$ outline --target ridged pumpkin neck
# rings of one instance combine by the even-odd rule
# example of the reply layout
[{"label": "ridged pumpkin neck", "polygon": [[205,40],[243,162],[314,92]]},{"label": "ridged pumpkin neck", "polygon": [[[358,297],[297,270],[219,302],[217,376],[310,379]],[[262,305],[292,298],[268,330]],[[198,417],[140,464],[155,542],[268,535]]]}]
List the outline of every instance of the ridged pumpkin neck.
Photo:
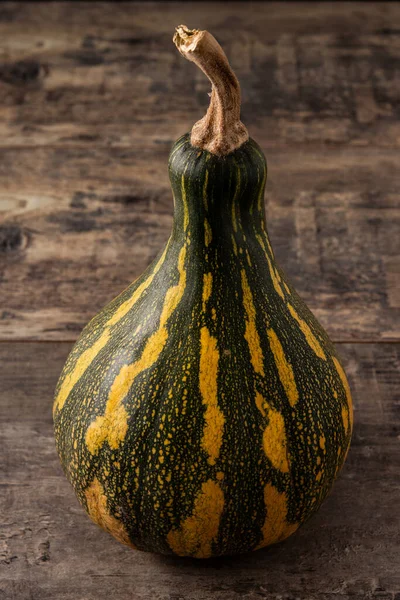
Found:
[{"label": "ridged pumpkin neck", "polygon": [[251,139],[227,157],[219,157],[209,152],[193,147],[190,141],[190,134],[186,134],[176,142],[170,153],[169,164],[169,173],[174,196],[174,232],[177,237],[190,234],[200,240],[207,239],[203,235],[204,228],[210,227],[214,239],[234,235],[240,230],[247,231],[251,237],[254,224],[257,228],[265,226],[264,193],[267,171],[265,158],[259,146]]}]

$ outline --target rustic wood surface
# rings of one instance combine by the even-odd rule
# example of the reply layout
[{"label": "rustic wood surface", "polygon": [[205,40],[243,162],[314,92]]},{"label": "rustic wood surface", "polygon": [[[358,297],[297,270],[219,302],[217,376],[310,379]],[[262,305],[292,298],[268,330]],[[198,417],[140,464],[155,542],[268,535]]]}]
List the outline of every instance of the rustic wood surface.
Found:
[{"label": "rustic wood surface", "polygon": [[[400,273],[399,221],[400,175],[400,7],[398,3],[100,3],[2,3],[0,10],[0,600],[229,600],[342,600],[361,599],[400,600],[400,415],[399,411]],[[201,561],[158,557],[125,549],[87,519],[62,473],[54,447],[51,412],[53,387],[72,344],[88,319],[140,274],[166,241],[172,222],[172,203],[166,165],[171,143],[205,113],[209,90],[206,78],[178,54],[171,41],[174,27],[181,23],[211,30],[222,44],[242,84],[243,120],[266,154],[270,168],[266,199],[270,236],[280,264],[339,347],[356,401],[354,439],[345,468],[321,511],[289,540],[272,548],[235,558]]]}]

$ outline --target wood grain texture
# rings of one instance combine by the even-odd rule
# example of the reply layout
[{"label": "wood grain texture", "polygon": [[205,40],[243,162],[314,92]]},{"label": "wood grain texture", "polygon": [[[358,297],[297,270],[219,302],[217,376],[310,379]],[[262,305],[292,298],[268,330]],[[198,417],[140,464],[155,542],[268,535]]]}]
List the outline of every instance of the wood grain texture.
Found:
[{"label": "wood grain texture", "polygon": [[393,25],[400,16],[398,4],[336,3],[332,5],[271,3],[163,4],[56,3],[52,4],[2,3],[0,17],[0,339],[74,340],[87,320],[142,272],[168,237],[172,221],[172,203],[166,165],[169,148],[206,110],[209,85],[204,75],[180,57],[170,40],[175,25],[185,20],[189,26],[210,28],[221,42],[241,82],[243,95],[243,121],[263,148],[269,163],[267,194],[269,230],[279,262],[334,340],[399,340],[400,330],[393,325],[400,303],[396,275],[399,271],[398,213],[400,190],[399,163],[400,49],[398,31]]},{"label": "wood grain texture", "polygon": [[53,389],[70,347],[69,343],[1,343],[0,348],[0,410],[2,459],[0,482],[3,491],[0,502],[2,521],[0,541],[0,598],[7,600],[50,600],[54,598],[66,600],[100,600],[115,596],[121,600],[212,599],[219,600],[259,599],[336,600],[371,598],[395,600],[400,592],[398,558],[400,551],[398,512],[400,455],[399,450],[400,421],[399,416],[399,347],[395,344],[343,344],[339,346],[355,399],[355,426],[353,442],[346,465],[329,498],[318,513],[290,540],[269,549],[236,557],[203,561],[167,558],[133,551],[122,546],[93,524],[79,506],[59,464],[54,445],[51,411]]}]

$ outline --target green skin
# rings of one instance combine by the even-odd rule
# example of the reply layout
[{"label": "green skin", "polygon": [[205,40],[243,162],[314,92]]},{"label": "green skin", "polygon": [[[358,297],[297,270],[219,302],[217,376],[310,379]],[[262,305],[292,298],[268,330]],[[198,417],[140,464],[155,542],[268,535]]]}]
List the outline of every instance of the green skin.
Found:
[{"label": "green skin", "polygon": [[[83,506],[87,508],[86,490],[97,477],[107,499],[107,510],[122,523],[133,544],[141,550],[173,555],[167,536],[193,514],[194,503],[204,481],[216,479],[218,471],[225,474],[219,485],[225,497],[217,534],[211,539],[212,556],[236,554],[257,548],[263,537],[262,530],[266,517],[263,488],[268,482],[287,497],[287,523],[302,525],[321,505],[342,465],[350,442],[351,429],[343,426],[342,408],[351,409],[345,388],[332,359],[338,356],[326,333],[287,280],[271,254],[269,258],[288,287],[283,289],[285,300],[277,293],[262,246],[256,236],[267,239],[263,199],[266,161],[258,145],[251,139],[226,157],[219,157],[191,146],[189,133],[177,140],[170,154],[169,171],[175,202],[174,226],[163,264],[131,310],[110,328],[110,338],[69,392],[63,406],[54,408],[56,446],[65,472]],[[104,415],[110,389],[121,368],[140,359],[147,340],[160,327],[160,317],[167,291],[178,283],[178,256],[189,235],[185,264],[186,284],[183,295],[167,322],[168,338],[156,362],[137,375],[122,403],[129,417],[127,434],[116,449],[105,441],[95,454],[87,448],[86,433],[96,417]],[[221,446],[215,464],[211,464],[202,443],[206,409],[199,387],[200,330],[204,325],[218,341],[218,406],[225,419]],[[98,314],[85,328],[67,360],[56,390],[56,398],[68,376],[73,372],[77,359],[99,339],[109,318],[155,270],[156,258],[143,275]],[[255,388],[284,417],[290,470],[286,473],[274,467],[263,448],[263,433],[269,421],[255,404]],[[255,321],[263,357],[264,377],[254,371],[245,331],[247,318],[240,278],[244,269],[255,306]],[[266,332],[268,326],[275,330],[294,375],[299,397],[294,409],[289,403]],[[298,323],[287,308],[286,299],[307,324],[326,355],[326,361],[315,355]],[[171,446],[162,466],[173,475],[160,485],[158,450],[174,427]],[[203,308],[203,276],[211,271],[213,278],[211,295]],[[211,227],[212,239],[207,247],[205,241],[205,218]],[[318,456],[324,466],[321,478],[316,478]],[[182,175],[184,179],[188,213],[185,220]],[[236,232],[231,215],[234,203],[237,223]],[[325,450],[314,442],[325,437]],[[164,414],[165,429],[159,431]],[[209,179],[204,193],[206,170]],[[185,406],[183,389],[188,390]],[[140,323],[140,331],[133,335]]]}]

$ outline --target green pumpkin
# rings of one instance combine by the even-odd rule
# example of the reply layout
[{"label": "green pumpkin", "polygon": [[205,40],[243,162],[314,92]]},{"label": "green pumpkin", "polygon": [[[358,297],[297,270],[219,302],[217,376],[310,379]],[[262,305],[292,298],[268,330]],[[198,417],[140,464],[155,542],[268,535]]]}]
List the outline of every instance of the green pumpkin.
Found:
[{"label": "green pumpkin", "polygon": [[170,154],[169,171],[174,199],[174,226],[166,248],[138,279],[87,324],[69,356],[57,386],[54,408],[56,445],[64,469],[80,501],[92,519],[121,542],[140,550],[205,558],[254,550],[287,538],[316,511],[326,497],[346,457],[352,430],[352,405],[347,379],[331,341],[276,263],[266,228],[263,197],[266,178],[266,162],[260,147],[251,138],[229,153],[219,155],[193,145],[188,133],[176,142]]}]

